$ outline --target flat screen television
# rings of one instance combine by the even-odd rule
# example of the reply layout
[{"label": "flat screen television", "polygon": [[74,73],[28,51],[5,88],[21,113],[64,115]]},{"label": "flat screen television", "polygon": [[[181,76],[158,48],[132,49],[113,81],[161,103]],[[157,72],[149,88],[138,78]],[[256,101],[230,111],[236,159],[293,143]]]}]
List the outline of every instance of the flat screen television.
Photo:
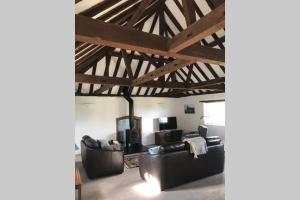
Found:
[{"label": "flat screen television", "polygon": [[159,130],[164,130],[177,129],[177,121],[176,117],[161,117],[163,118],[158,118],[159,128]]}]

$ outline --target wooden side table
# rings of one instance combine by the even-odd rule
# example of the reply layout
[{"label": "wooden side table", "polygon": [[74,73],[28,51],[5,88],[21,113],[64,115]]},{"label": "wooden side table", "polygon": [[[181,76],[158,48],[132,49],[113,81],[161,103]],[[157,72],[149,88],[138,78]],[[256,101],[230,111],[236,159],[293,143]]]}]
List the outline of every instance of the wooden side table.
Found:
[{"label": "wooden side table", "polygon": [[79,190],[78,191],[78,200],[81,200],[81,179],[80,174],[78,169],[76,169],[75,172],[75,189]]}]

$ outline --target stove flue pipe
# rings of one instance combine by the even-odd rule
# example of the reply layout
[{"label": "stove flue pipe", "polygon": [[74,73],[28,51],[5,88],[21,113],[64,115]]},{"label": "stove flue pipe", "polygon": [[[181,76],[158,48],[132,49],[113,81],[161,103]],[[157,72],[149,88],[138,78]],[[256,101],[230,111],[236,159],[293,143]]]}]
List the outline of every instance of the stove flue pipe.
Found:
[{"label": "stove flue pipe", "polygon": [[124,87],[122,91],[123,91],[123,97],[128,101],[129,105],[129,122],[130,130],[132,130],[134,126],[133,115],[134,117],[134,107],[133,100],[130,96],[129,91],[129,87]]}]

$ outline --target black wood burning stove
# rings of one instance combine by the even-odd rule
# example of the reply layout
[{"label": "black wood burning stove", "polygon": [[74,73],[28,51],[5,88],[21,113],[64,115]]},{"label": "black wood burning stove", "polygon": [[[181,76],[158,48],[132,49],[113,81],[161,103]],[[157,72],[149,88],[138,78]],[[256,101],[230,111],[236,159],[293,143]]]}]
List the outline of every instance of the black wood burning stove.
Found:
[{"label": "black wood burning stove", "polygon": [[148,148],[142,145],[142,118],[140,117],[134,116],[134,112],[133,101],[130,96],[129,94],[128,87],[123,88],[123,94],[124,98],[128,101],[129,105],[129,115],[127,116],[120,117],[116,119],[117,127],[116,133],[117,135],[116,137],[118,141],[122,144],[124,151],[125,154],[139,153],[140,152],[147,151]]}]

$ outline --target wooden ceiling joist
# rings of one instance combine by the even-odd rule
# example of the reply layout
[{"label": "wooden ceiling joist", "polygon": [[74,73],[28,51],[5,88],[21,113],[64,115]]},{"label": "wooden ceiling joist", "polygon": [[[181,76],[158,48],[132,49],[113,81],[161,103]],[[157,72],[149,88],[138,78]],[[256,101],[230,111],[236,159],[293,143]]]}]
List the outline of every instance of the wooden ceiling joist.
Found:
[{"label": "wooden ceiling joist", "polygon": [[190,60],[203,62],[207,63],[218,64],[224,65],[225,57],[225,51],[208,47],[202,48],[193,45],[185,49],[181,52],[176,53],[168,51],[167,44],[169,39],[164,37],[135,30],[130,29],[116,25],[107,23],[101,21],[88,18],[80,15],[75,15],[75,37],[77,41],[85,42],[98,45],[101,45],[130,50],[159,55],[164,56],[174,57],[178,59],[185,60]]},{"label": "wooden ceiling joist", "polygon": [[[199,4],[198,0],[173,0],[176,6],[184,17],[187,27],[185,28],[174,9],[163,0],[103,0],[88,8],[78,13],[75,17],[75,80],[77,88],[76,95],[85,96],[122,96],[122,88],[129,87],[130,96],[177,97],[184,97],[194,95],[221,93],[225,92],[225,73],[225,46],[224,25],[225,15],[224,0],[205,0]],[[105,57],[105,67],[97,68],[97,63]],[[208,14],[204,15],[203,2],[211,10]],[[111,63],[111,56],[118,58]],[[98,89],[94,90],[95,84],[98,85]],[[89,70],[90,75],[84,74]],[[124,64],[120,63],[124,58]],[[89,83],[89,89],[85,85]],[[144,65],[145,61],[149,63]],[[116,86],[115,90],[111,89]],[[102,76],[98,76],[99,72]]]},{"label": "wooden ceiling joist", "polygon": [[186,21],[187,26],[188,26],[195,22],[196,20],[195,9],[192,1],[194,0],[182,0],[183,11]]},{"label": "wooden ceiling joist", "polygon": [[138,8],[130,19],[130,21],[125,25],[128,27],[133,27],[133,26],[142,16],[148,5],[150,5],[153,0],[143,0],[140,4]]},{"label": "wooden ceiling joist", "polygon": [[[225,79],[226,78],[218,78],[220,79],[216,79],[203,82],[199,83],[195,83],[173,82],[169,82],[153,81],[149,81],[138,86],[144,87],[157,88],[161,88],[182,89],[202,89],[206,87],[218,84],[224,83]],[[132,86],[132,80],[131,80],[127,78],[111,77],[105,76],[100,76],[81,74],[75,74],[75,82],[80,83],[96,84],[107,85],[131,86]]]},{"label": "wooden ceiling joist", "polygon": [[223,3],[215,9],[205,16],[199,20],[189,26],[184,30],[171,39],[168,43],[168,47],[171,52],[179,52],[179,51],[188,47],[202,39],[212,34],[225,27],[225,4]]},{"label": "wooden ceiling joist", "polygon": [[159,68],[144,75],[132,81],[132,85],[134,86],[139,85],[143,83],[147,82],[156,78],[164,75],[175,71],[189,64],[191,64],[194,62],[190,61],[190,62],[179,60],[175,60],[171,62],[162,67]]}]

